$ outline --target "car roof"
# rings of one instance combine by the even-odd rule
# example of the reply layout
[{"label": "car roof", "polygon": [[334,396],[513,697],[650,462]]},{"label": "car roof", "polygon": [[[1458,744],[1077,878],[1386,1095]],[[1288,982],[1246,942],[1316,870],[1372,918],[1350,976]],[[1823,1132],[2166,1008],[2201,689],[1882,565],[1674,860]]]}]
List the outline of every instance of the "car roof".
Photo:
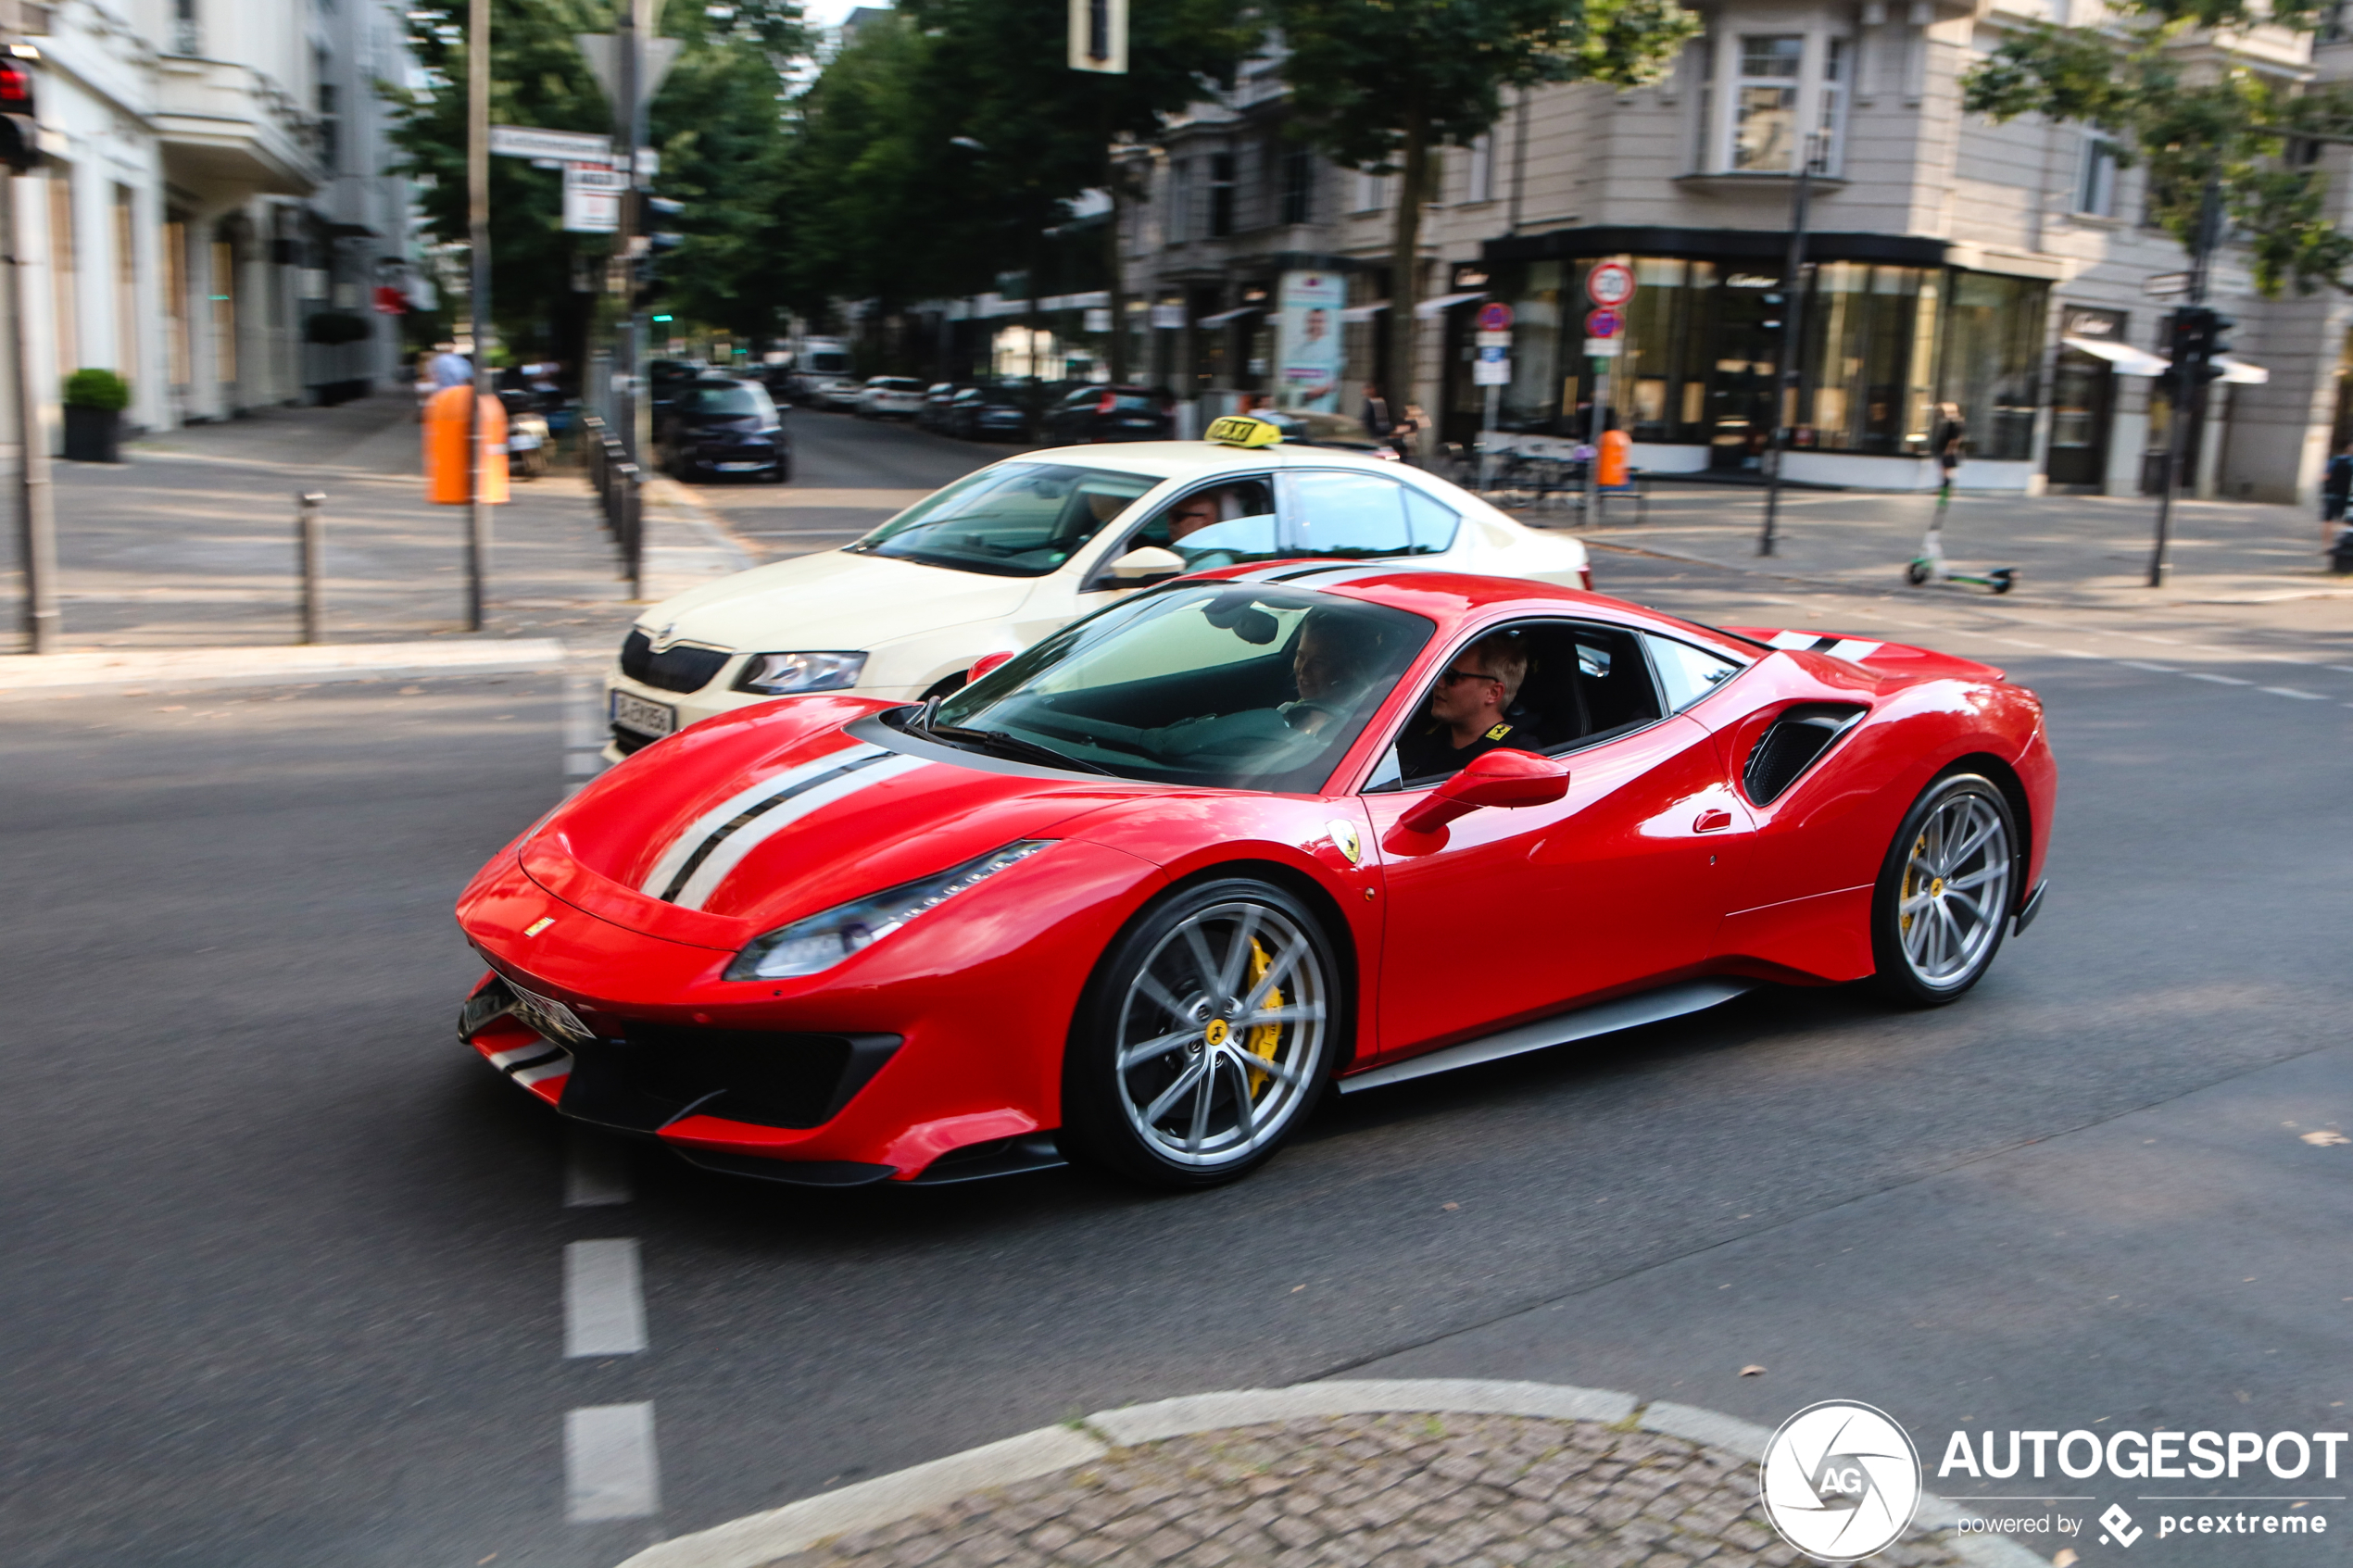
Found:
[{"label": "car roof", "polygon": [[1211,477],[1223,472],[1261,470],[1281,466],[1351,467],[1396,478],[1400,465],[1390,461],[1359,457],[1343,448],[1285,442],[1256,448],[1235,447],[1203,440],[1136,442],[1048,448],[1025,453],[1004,460],[1053,462],[1097,469],[1119,470],[1176,481]]}]

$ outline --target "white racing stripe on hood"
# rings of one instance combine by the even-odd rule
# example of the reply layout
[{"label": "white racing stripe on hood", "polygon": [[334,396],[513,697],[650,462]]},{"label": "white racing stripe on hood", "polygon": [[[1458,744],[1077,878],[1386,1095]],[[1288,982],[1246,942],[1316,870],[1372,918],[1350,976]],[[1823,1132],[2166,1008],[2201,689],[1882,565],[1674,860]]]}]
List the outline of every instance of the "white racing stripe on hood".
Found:
[{"label": "white racing stripe on hood", "polygon": [[705,857],[673,899],[680,908],[700,909],[736,865],[769,837],[794,822],[870,786],[935,764],[917,757],[893,756],[804,791],[731,833]]},{"label": "white racing stripe on hood", "polygon": [[750,807],[802,783],[862,759],[884,755],[884,748],[865,743],[855,744],[768,778],[742,791],[696,820],[664,852],[640,885],[639,891],[659,898],[706,840]]}]

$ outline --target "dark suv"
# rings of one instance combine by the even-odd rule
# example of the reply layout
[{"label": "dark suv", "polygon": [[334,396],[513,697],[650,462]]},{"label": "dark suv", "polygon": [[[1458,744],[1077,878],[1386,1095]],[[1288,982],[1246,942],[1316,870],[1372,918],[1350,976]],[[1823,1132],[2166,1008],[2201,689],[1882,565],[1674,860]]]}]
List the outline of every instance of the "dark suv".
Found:
[{"label": "dark suv", "polygon": [[1046,437],[1051,443],[1063,444],[1170,439],[1174,433],[1173,402],[1164,394],[1140,385],[1082,385],[1064,395],[1049,409],[1045,417]]},{"label": "dark suv", "polygon": [[790,445],[778,409],[761,383],[720,375],[705,375],[679,385],[657,423],[655,434],[659,458],[668,472],[682,480],[737,475],[783,483],[790,475]]},{"label": "dark suv", "polygon": [[948,433],[967,440],[1026,440],[1030,425],[1028,407],[1020,388],[1002,385],[975,385],[958,392],[949,405],[945,420]]}]

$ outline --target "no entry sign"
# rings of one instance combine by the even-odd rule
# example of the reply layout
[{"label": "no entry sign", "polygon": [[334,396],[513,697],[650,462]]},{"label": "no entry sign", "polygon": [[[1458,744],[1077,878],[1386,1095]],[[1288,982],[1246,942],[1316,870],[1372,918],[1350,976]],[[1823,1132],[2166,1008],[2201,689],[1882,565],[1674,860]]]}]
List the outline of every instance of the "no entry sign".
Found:
[{"label": "no entry sign", "polygon": [[1612,338],[1620,334],[1624,325],[1624,318],[1618,310],[1609,307],[1597,307],[1588,313],[1586,320],[1586,335],[1591,338]]},{"label": "no entry sign", "polygon": [[1491,302],[1481,306],[1477,316],[1477,326],[1480,331],[1502,332],[1511,330],[1514,319],[1510,306],[1501,302]]}]

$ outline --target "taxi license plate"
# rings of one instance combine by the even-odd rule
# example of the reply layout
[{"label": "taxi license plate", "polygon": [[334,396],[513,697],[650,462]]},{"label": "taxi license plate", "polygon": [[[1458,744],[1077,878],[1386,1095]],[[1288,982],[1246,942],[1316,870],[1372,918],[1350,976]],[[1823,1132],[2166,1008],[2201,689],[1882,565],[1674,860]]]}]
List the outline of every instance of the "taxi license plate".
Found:
[{"label": "taxi license plate", "polygon": [[625,691],[614,690],[610,695],[610,720],[612,724],[648,735],[666,736],[677,730],[677,712],[673,706],[650,701]]}]

